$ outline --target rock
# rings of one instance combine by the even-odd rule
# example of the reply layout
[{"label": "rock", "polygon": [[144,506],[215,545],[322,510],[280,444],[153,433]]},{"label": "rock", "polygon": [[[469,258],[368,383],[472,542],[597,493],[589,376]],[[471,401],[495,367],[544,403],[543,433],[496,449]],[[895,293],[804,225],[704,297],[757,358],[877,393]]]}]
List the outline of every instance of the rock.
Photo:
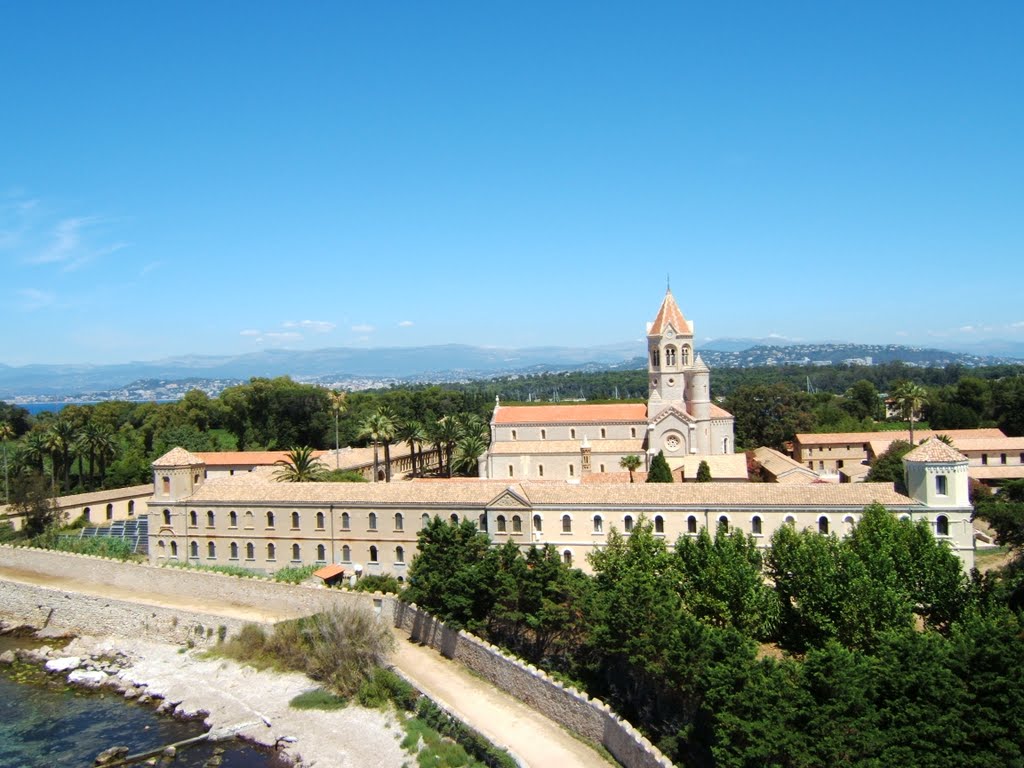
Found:
[{"label": "rock", "polygon": [[114,746],[100,753],[95,759],[95,765],[105,765],[127,755],[129,751],[129,747],[125,746]]},{"label": "rock", "polygon": [[7,664],[12,664],[16,660],[16,656],[13,650],[8,650],[1,654],[0,655],[0,663]]},{"label": "rock", "polygon": [[64,657],[55,659],[46,662],[45,667],[46,671],[57,673],[65,672],[78,669],[81,665],[82,661],[80,657]]},{"label": "rock", "polygon": [[74,684],[81,685],[92,688],[98,687],[104,684],[109,677],[106,673],[96,670],[89,670],[75,669],[68,677],[68,682]]},{"label": "rock", "polygon": [[134,699],[140,697],[140,691],[136,688],[132,687],[125,690],[124,693],[124,697],[127,699]]},{"label": "rock", "polygon": [[166,757],[173,758],[176,756],[177,751],[175,747],[172,745],[164,749],[162,755]]}]

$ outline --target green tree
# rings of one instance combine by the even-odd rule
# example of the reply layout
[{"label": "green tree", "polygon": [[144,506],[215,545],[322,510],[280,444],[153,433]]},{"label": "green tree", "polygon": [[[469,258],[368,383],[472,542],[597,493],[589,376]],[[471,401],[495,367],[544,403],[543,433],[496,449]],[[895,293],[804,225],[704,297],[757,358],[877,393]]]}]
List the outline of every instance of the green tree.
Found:
[{"label": "green tree", "polygon": [[701,460],[698,466],[696,480],[698,483],[711,482],[712,478],[710,467],[706,460]]},{"label": "green tree", "polygon": [[274,478],[280,482],[315,482],[323,478],[326,470],[320,460],[314,456],[314,449],[308,446],[295,447],[288,451],[286,458],[274,463],[280,468],[275,471]]},{"label": "green tree", "polygon": [[909,422],[909,442],[914,445],[914,422],[919,417],[922,407],[928,403],[928,392],[917,383],[905,380],[897,384],[892,393],[893,399],[899,407],[902,414]]},{"label": "green tree", "polygon": [[476,433],[462,435],[456,444],[454,458],[455,467],[465,474],[475,476],[478,472],[478,460],[488,449],[489,445],[486,439]]},{"label": "green tree", "polygon": [[393,438],[395,433],[395,425],[388,410],[380,406],[376,411],[368,416],[363,422],[359,433],[361,437],[367,438],[371,441],[374,451],[374,483],[379,477],[379,459],[378,448],[382,442],[385,446],[385,480],[390,482],[390,442]]},{"label": "green tree", "polygon": [[3,453],[4,475],[4,495],[5,503],[9,503],[10,499],[9,485],[8,448],[8,441],[14,437],[14,430],[10,423],[6,422],[0,422],[0,441],[2,441]]},{"label": "green tree", "polygon": [[664,456],[663,451],[659,451],[651,462],[646,481],[648,483],[670,483],[674,482],[671,470]]},{"label": "green tree", "polygon": [[641,466],[642,462],[641,458],[637,455],[631,454],[623,457],[620,461],[620,466],[629,472],[630,483],[634,483],[634,472]]},{"label": "green tree", "polygon": [[844,393],[841,407],[854,418],[859,420],[868,419],[873,420],[879,416],[881,408],[880,396],[875,384],[862,378]]},{"label": "green tree", "polygon": [[44,476],[41,472],[21,472],[16,475],[12,484],[11,506],[15,513],[25,517],[24,530],[30,537],[42,534],[59,523],[61,516]]},{"label": "green tree", "polygon": [[409,568],[407,588],[403,594],[403,600],[414,603],[454,626],[478,632],[484,628],[493,602],[496,565],[488,536],[478,530],[472,521],[465,520],[458,524],[452,523],[435,516],[429,524],[418,532],[417,553]]},{"label": "green tree", "polygon": [[905,476],[902,458],[914,448],[910,443],[900,440],[894,440],[886,451],[872,461],[870,469],[865,479],[869,482],[892,482],[896,484],[897,489],[905,490]]},{"label": "green tree", "polygon": [[339,421],[340,415],[347,407],[346,401],[347,397],[347,393],[343,391],[331,390],[328,394],[329,401],[334,417],[335,449],[335,469],[339,468],[340,457],[339,430]]},{"label": "green tree", "polygon": [[813,431],[814,420],[811,410],[812,402],[809,396],[789,384],[776,383],[738,386],[726,399],[725,408],[733,413],[735,421],[736,443],[739,447],[750,449],[766,446],[784,450],[784,443],[792,439],[796,433]]},{"label": "green tree", "polygon": [[413,477],[417,477],[417,447],[422,454],[422,443],[427,440],[427,436],[422,424],[418,421],[413,419],[403,421],[399,425],[396,434],[397,438],[406,443],[410,452],[411,472]]}]

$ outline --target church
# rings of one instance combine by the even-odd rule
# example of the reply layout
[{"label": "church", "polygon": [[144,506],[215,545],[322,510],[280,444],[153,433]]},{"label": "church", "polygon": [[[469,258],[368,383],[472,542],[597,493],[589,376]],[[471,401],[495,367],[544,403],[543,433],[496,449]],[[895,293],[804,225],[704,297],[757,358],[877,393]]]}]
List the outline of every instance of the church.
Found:
[{"label": "church", "polygon": [[629,455],[640,457],[640,468],[646,470],[657,453],[662,450],[677,480],[694,479],[700,461],[707,461],[716,480],[747,480],[744,455],[734,453],[734,424],[732,415],[713,403],[710,396],[710,371],[694,348],[694,324],[686,319],[669,289],[647,331],[648,400],[646,404],[566,404],[527,406],[503,406],[497,402],[491,422],[491,440],[488,452],[480,459],[480,476],[491,479],[586,481],[591,476],[624,472],[620,462]]}]

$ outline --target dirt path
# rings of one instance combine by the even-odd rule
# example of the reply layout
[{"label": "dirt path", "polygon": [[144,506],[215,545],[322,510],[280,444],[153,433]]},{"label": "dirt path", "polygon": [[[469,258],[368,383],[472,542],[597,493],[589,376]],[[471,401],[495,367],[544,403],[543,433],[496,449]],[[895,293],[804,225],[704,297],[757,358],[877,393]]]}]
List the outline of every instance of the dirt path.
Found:
[{"label": "dirt path", "polygon": [[[463,720],[495,743],[507,747],[530,768],[587,768],[610,765],[601,754],[578,740],[552,721],[432,650],[415,644],[396,631],[397,650],[392,663],[423,692],[458,715]],[[76,581],[72,578],[0,566],[0,579],[159,607],[183,609],[256,622],[269,622],[298,617],[299,613],[269,612],[224,601],[202,600],[131,590],[100,584]]]}]

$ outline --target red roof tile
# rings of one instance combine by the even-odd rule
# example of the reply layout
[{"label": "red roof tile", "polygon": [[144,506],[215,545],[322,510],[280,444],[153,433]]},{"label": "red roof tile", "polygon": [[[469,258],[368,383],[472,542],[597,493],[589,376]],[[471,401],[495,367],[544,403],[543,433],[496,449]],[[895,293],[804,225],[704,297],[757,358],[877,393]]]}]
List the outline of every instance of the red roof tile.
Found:
[{"label": "red roof tile", "polygon": [[532,424],[579,423],[645,422],[647,417],[647,408],[645,404],[587,404],[565,405],[513,406],[500,406],[495,410],[494,419],[495,424]]},{"label": "red roof tile", "polygon": [[671,325],[677,333],[688,334],[690,329],[671,292],[667,291],[664,299],[648,334],[650,336],[662,335],[667,325]]}]

